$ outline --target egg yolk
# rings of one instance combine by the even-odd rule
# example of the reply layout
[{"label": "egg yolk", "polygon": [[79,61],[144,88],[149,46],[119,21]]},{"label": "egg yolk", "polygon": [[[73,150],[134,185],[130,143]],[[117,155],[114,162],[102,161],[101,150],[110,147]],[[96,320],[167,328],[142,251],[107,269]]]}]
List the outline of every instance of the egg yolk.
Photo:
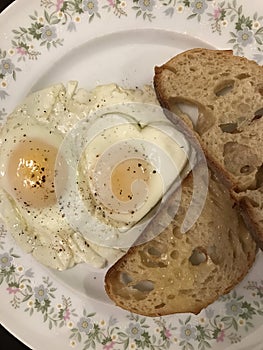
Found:
[{"label": "egg yolk", "polygon": [[[114,196],[120,201],[127,202],[133,199],[132,184],[136,181],[141,180],[145,183],[148,184],[151,178],[152,174],[157,173],[154,169],[151,164],[144,160],[134,158],[136,159],[128,159],[118,164],[113,170],[111,176],[111,189]],[[136,203],[137,205],[143,203]]]},{"label": "egg yolk", "polygon": [[55,204],[57,200],[54,186],[55,164],[58,151],[55,147],[40,140],[36,139],[26,139],[19,142],[10,155],[7,170],[7,175],[13,193],[16,199],[21,202],[26,206],[38,208],[45,207]]}]

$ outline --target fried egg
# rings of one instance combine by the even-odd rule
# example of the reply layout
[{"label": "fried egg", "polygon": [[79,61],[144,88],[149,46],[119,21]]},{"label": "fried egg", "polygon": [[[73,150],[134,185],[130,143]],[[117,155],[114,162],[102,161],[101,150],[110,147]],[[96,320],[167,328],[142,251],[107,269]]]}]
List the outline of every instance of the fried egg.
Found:
[{"label": "fried egg", "polygon": [[[0,133],[0,202],[1,218],[16,241],[25,251],[32,254],[39,262],[54,269],[63,270],[82,262],[88,263],[97,268],[101,268],[119,258],[135,240],[145,226],[140,223],[156,205],[171,186],[187,162],[188,143],[171,126],[160,110],[142,107],[146,105],[158,105],[153,89],[149,87],[133,90],[123,89],[114,84],[99,86],[92,90],[77,89],[77,82],[69,82],[66,87],[61,83],[31,94],[14,111],[8,118]],[[134,102],[141,104],[140,108],[134,106]]]},{"label": "fried egg", "polygon": [[60,144],[63,138],[61,133],[55,131],[46,124],[41,123],[32,117],[22,115],[18,118],[10,118],[4,127],[5,135],[2,139],[0,159],[1,168],[1,189],[0,193],[1,207],[1,214],[3,219],[19,244],[28,252],[32,252],[33,256],[46,265],[60,270],[74,266],[78,262],[84,261],[92,264],[97,267],[104,267],[105,259],[95,252],[85,240],[80,233],[74,232],[63,216],[57,203],[54,181],[55,171],[55,165]]},{"label": "fried egg", "polygon": [[174,186],[182,170],[186,165],[190,148],[188,143],[185,139],[164,116],[160,107],[144,103],[126,103],[103,108],[85,118],[75,126],[63,141],[60,151],[70,161],[68,169],[69,175],[65,178],[63,169],[57,169],[58,178],[57,184],[66,183],[60,198],[61,209],[70,220],[74,229],[82,233],[84,237],[97,244],[117,248],[128,248],[133,244],[156,213],[156,206]]}]

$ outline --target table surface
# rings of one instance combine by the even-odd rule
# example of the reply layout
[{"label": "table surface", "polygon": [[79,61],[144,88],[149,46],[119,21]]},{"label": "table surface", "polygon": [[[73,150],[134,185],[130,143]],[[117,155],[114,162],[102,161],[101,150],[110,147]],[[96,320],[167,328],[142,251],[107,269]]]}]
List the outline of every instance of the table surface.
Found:
[{"label": "table surface", "polygon": [[[0,325],[0,334],[1,344],[4,344],[5,349],[20,350],[29,350],[29,348],[22,343],[5,329],[5,328]],[[15,0],[1,0],[0,3],[0,11],[1,13],[4,9],[5,8]]]}]

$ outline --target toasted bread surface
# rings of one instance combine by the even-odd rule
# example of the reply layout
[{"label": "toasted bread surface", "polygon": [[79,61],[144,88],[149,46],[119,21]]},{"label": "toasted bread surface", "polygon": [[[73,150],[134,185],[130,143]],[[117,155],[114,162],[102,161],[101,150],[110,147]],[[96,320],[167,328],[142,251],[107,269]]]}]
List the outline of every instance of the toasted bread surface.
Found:
[{"label": "toasted bread surface", "polygon": [[[148,316],[155,316],[186,312],[196,313],[214,301],[220,296],[228,292],[242,280],[249,270],[254,261],[257,249],[256,245],[237,210],[233,207],[234,203],[225,187],[214,179],[210,178],[208,194],[201,215],[191,229],[185,233],[181,233],[180,228],[193,194],[192,172],[183,182],[181,198],[179,210],[168,227],[161,232],[157,237],[143,244],[131,247],[127,254],[112,266],[105,275],[105,289],[108,295],[117,306],[135,313]],[[154,221],[151,225],[157,225]]]},{"label": "toasted bread surface", "polygon": [[[263,117],[263,67],[246,58],[233,55],[232,51],[202,49],[198,48],[186,51],[174,57],[163,65],[155,68],[154,85],[159,102],[164,108],[177,114],[194,130],[207,157],[210,166],[229,189],[233,197],[236,201],[246,222],[259,246],[263,249]],[[191,105],[198,109],[198,119],[196,123],[189,123],[188,115],[184,111],[183,105]],[[168,117],[173,120],[173,114],[169,113]]]}]

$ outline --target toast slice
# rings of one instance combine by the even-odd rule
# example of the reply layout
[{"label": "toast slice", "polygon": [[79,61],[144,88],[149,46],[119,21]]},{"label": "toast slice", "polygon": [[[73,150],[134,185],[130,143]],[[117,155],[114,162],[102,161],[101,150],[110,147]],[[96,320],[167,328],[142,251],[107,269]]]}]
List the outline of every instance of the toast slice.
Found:
[{"label": "toast slice", "polygon": [[[234,202],[230,198],[229,193],[224,186],[214,179],[210,178],[207,198],[201,214],[192,228],[185,233],[181,233],[180,228],[191,200],[193,192],[192,172],[183,182],[180,206],[177,214],[168,227],[161,232],[157,237],[143,244],[131,247],[128,252],[109,269],[105,277],[105,289],[108,295],[117,306],[135,313],[148,316],[155,316],[186,312],[197,313],[225,293],[229,292],[248,272],[254,261],[257,249],[256,244],[247,229],[241,217],[233,206]],[[155,226],[158,222],[153,222],[148,231]],[[175,200],[175,196],[171,200]]]},{"label": "toast slice", "polygon": [[[263,67],[254,62],[243,57],[234,56],[232,51],[201,49],[197,48],[186,51],[174,57],[160,67],[155,67],[154,86],[160,104],[166,109],[179,115],[194,131],[205,153],[210,167],[230,190],[231,194],[238,204],[245,221],[261,249],[263,249],[263,120]],[[197,110],[198,117],[197,121],[189,123],[189,113],[184,113],[189,106]],[[173,113],[167,113],[167,117],[173,121]]]}]

